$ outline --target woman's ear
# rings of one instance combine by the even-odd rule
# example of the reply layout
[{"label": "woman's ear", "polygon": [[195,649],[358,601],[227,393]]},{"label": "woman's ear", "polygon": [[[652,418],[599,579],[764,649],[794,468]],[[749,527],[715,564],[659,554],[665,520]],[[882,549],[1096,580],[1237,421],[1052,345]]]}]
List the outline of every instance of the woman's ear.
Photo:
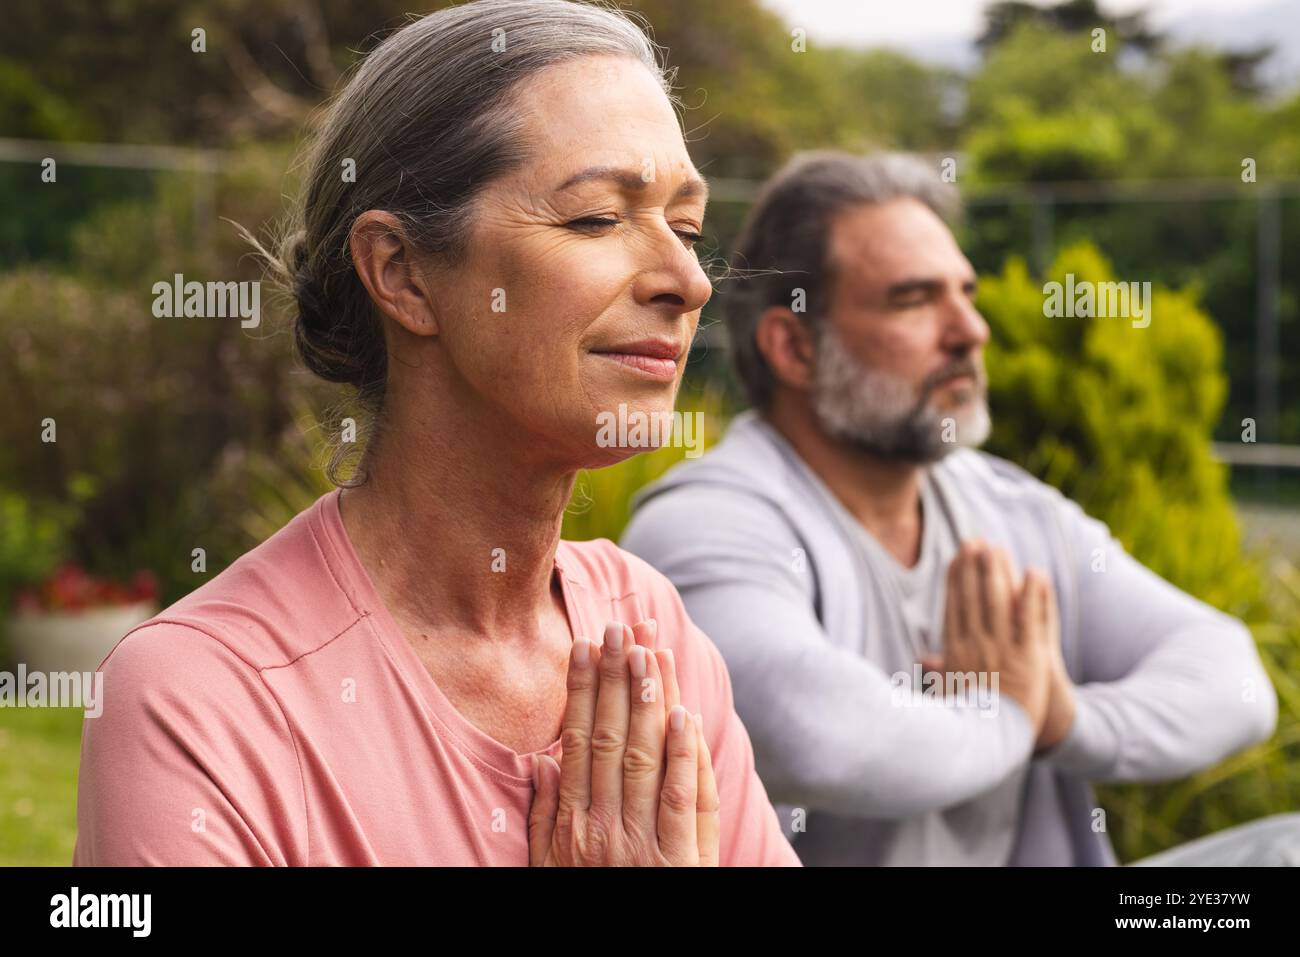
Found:
[{"label": "woman's ear", "polygon": [[756,330],[756,342],[759,351],[778,380],[788,387],[802,391],[811,389],[815,374],[814,363],[815,352],[812,335],[805,323],[788,308],[781,306],[770,306],[760,316]]},{"label": "woman's ear", "polygon": [[349,243],[352,261],[357,274],[377,308],[412,334],[423,336],[436,335],[439,331],[437,318],[425,278],[416,265],[415,253],[397,217],[387,211],[369,210],[357,217],[350,234]]}]

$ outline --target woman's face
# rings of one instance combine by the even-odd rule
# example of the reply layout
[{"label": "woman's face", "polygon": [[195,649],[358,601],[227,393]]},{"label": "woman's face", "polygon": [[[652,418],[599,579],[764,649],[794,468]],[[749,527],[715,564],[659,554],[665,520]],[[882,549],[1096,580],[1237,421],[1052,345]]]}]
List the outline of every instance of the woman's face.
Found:
[{"label": "woman's face", "polygon": [[545,68],[517,89],[516,106],[525,117],[529,157],[518,170],[491,182],[478,197],[471,212],[471,232],[465,259],[432,281],[440,346],[467,389],[518,424],[522,438],[575,468],[611,464],[638,450],[603,446],[601,423],[618,419],[622,405],[631,427],[637,416],[671,413],[701,308],[712,290],[692,248],[703,224],[706,189],[687,152],[673,108],[649,70],[631,59],[599,56]]}]

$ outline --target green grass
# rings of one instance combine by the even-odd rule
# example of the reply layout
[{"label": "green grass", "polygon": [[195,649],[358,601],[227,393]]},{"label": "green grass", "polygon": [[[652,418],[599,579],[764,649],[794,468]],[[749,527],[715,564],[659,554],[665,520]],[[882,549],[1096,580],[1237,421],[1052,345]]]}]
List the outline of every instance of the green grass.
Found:
[{"label": "green grass", "polygon": [[76,837],[76,800],[81,734],[84,712],[76,708],[4,708],[0,708],[0,866],[70,865]]}]

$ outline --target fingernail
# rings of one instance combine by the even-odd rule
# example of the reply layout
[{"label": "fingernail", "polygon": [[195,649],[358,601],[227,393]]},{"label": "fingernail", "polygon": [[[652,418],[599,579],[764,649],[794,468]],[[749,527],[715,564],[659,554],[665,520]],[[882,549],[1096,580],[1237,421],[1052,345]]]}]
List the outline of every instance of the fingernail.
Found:
[{"label": "fingernail", "polygon": [[539,756],[534,756],[533,761],[533,771],[532,776],[535,790],[540,790],[540,778],[541,760]]},{"label": "fingernail", "polygon": [[634,645],[629,651],[629,663],[631,671],[634,677],[638,679],[644,678],[647,670],[646,653],[645,648],[640,645]]},{"label": "fingernail", "polygon": [[666,665],[673,668],[675,672],[675,660],[672,649],[663,649],[660,653],[664,655],[666,660]]},{"label": "fingernail", "polygon": [[604,644],[606,648],[616,653],[621,652],[623,647],[624,637],[624,626],[618,622],[609,622],[605,628]]},{"label": "fingernail", "polygon": [[646,620],[646,623],[650,639],[653,641],[657,636],[657,619],[651,618]]},{"label": "fingernail", "polygon": [[580,637],[575,640],[574,647],[574,659],[576,664],[581,667],[585,667],[589,664],[590,658],[591,643],[586,637]]},{"label": "fingernail", "polygon": [[680,705],[675,705],[670,712],[670,725],[672,730],[678,732],[682,731],[685,725],[686,709]]},{"label": "fingernail", "polygon": [[702,731],[703,727],[702,714],[697,712],[694,717],[696,724],[698,730]]}]

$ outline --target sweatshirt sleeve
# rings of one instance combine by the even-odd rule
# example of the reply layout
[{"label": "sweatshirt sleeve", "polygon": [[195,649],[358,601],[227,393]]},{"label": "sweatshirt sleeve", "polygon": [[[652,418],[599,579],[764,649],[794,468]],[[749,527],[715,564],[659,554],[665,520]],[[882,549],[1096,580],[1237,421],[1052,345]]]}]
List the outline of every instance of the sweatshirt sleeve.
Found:
[{"label": "sweatshirt sleeve", "polygon": [[796,571],[792,557],[801,544],[773,505],[737,490],[698,485],[678,488],[650,499],[638,510],[624,535],[623,545],[658,568],[675,584],[691,618],[721,651],[735,691],[735,707],[752,740],[756,766],[773,802],[862,818],[902,818],[961,803],[993,787],[1030,759],[1034,735],[1028,716],[1014,701],[1004,695],[996,712],[950,707],[915,693],[901,704],[886,672],[858,654],[831,644],[815,615],[809,574]]},{"label": "sweatshirt sleeve", "polygon": [[294,742],[282,711],[258,672],[214,637],[183,624],[159,620],[129,633],[103,663],[103,713],[84,719],[77,805],[78,832],[73,863],[80,866],[292,865],[306,863],[304,792]]},{"label": "sweatshirt sleeve", "polygon": [[766,790],[756,771],[752,746],[747,730],[735,710],[729,674],[719,652],[700,630],[691,624],[694,641],[705,651],[701,658],[706,664],[701,678],[708,684],[707,701],[702,710],[706,739],[714,765],[722,810],[720,862],[723,866],[801,866],[801,862],[785,835]]},{"label": "sweatshirt sleeve", "polygon": [[1078,505],[1056,494],[1054,502],[1073,553],[1067,558],[1075,570],[1080,658],[1076,686],[1076,720],[1065,740],[1040,756],[1061,771],[1097,781],[1149,781],[1177,778],[1214,764],[1235,751],[1270,737],[1277,721],[1277,696],[1258,656],[1253,637],[1243,623],[1184,593],[1130,557],[1104,524],[1086,515]]}]

